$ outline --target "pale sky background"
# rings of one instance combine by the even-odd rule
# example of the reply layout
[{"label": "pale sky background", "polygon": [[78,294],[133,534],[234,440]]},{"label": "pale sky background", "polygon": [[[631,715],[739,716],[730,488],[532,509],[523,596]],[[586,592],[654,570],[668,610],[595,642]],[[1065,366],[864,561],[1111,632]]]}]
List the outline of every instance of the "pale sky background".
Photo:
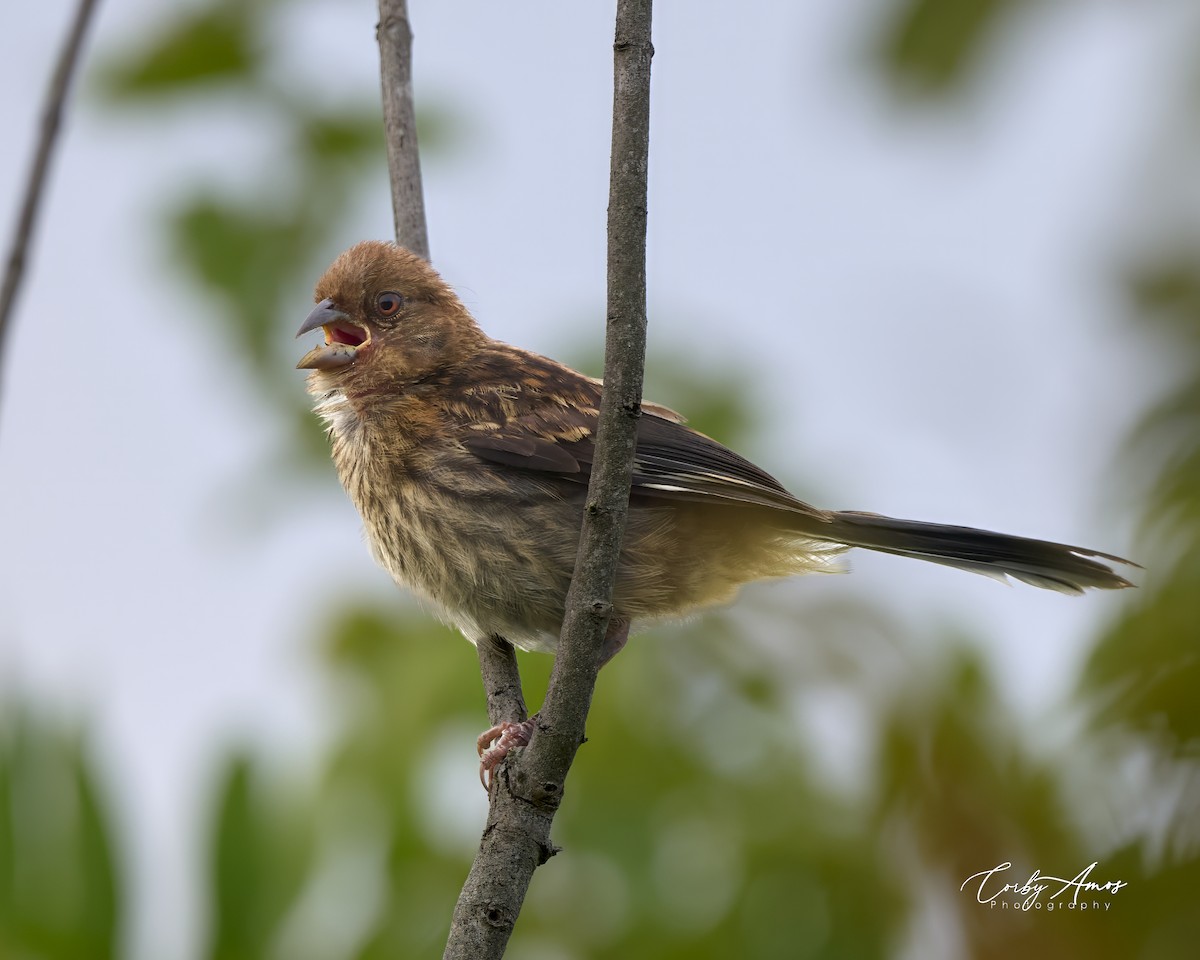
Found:
[{"label": "pale sky background", "polygon": [[[1193,4],[1076,3],[1029,11],[1003,39],[964,104],[947,112],[897,112],[862,69],[879,3],[830,3],[660,4],[656,6],[650,212],[650,355],[736,359],[770,410],[752,455],[799,494],[821,505],[982,526],[1129,554],[1133,504],[1118,495],[1117,441],[1162,386],[1162,363],[1131,332],[1105,269],[1120,251],[1164,111],[1162,73],[1182,61]],[[211,177],[237,183],[239,168],[269,147],[260,125],[232,116],[228,106],[141,121],[96,109],[84,90],[72,109],[4,369],[0,435],[0,695],[22,694],[85,723],[121,798],[142,904],[132,939],[143,960],[183,956],[196,928],[193,844],[215,757],[229,741],[247,737],[289,762],[302,763],[327,726],[327,702],[312,669],[313,616],[331,585],[393,595],[362,544],[354,511],[332,483],[320,499],[287,499],[259,523],[239,496],[270,456],[275,430],[213,308],[176,284],[152,215],[182,182]],[[612,4],[411,2],[417,38],[416,90],[461,115],[468,137],[461,156],[425,170],[434,261],[491,334],[552,355],[574,343],[581,316],[601,340]],[[917,630],[956,621],[974,626],[1011,699],[1033,718],[1054,713],[1097,625],[1112,615],[1122,596],[1066,597],[894,558],[854,554],[854,574],[764,589],[880,594]],[[0,220],[6,243],[44,83],[69,5],[54,1],[10,8],[0,40]],[[337,94],[378,90],[373,3],[301,2],[277,41],[281,68],[318,73],[314,84]],[[90,51],[110,50],[169,15],[170,6],[145,0],[103,2]],[[383,173],[365,213],[330,249],[391,232]],[[299,324],[312,302],[309,287],[279,306]]]}]

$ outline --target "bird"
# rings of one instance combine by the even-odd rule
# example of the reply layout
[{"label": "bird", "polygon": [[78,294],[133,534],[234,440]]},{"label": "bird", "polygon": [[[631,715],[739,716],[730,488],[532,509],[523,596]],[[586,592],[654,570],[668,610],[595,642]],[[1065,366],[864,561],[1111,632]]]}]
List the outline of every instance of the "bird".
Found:
[{"label": "bird", "polygon": [[[327,426],[336,473],[359,513],[374,557],[399,585],[410,589],[474,644],[502,637],[522,649],[554,653],[573,571],[595,447],[602,383],[563,364],[487,336],[453,290],[425,259],[394,243],[367,240],[339,254],[315,285],[314,305],[296,336],[322,330],[325,339],[300,359],[315,412]],[[797,498],[763,468],[686,424],[683,416],[664,406],[643,400],[638,424],[627,522],[600,664],[621,650],[632,630],[731,602],[745,583],[839,568],[838,556],[855,547],[927,561],[1068,594],[1133,586],[1110,565],[1135,565],[1121,557],[1075,546],[954,525],[898,519],[869,512],[819,509]],[[486,730],[478,742],[485,790],[492,770],[510,750],[528,742],[533,720]]]}]

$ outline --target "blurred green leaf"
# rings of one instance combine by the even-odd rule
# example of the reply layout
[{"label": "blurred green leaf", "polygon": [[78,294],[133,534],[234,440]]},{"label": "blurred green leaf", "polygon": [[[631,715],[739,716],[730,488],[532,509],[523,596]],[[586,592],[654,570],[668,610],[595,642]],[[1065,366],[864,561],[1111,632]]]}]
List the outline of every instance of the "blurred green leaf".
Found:
[{"label": "blurred green leaf", "polygon": [[1200,595],[1200,551],[1187,552],[1172,568],[1170,575],[1147,589],[1132,606],[1127,607],[1096,648],[1087,664],[1082,682],[1096,706],[1096,720],[1106,725],[1128,725],[1154,734],[1167,733],[1180,751],[1192,755],[1200,741],[1200,703],[1196,702],[1200,684],[1200,647],[1197,642],[1197,599]]},{"label": "blurred green leaf", "polygon": [[1156,562],[1148,568],[1145,586],[1098,643],[1083,673],[1082,688],[1096,708],[1097,721],[1107,727],[1130,727],[1165,739],[1168,749],[1186,757],[1200,744],[1200,703],[1194,693],[1200,686],[1200,651],[1196,616],[1200,585],[1200,268],[1195,267],[1199,253],[1189,241],[1178,241],[1128,275],[1130,302],[1139,322],[1165,341],[1183,372],[1167,393],[1142,419],[1131,436],[1124,459],[1139,485],[1148,490],[1143,518],[1143,547]]},{"label": "blurred green leaf", "polygon": [[0,957],[26,957],[65,960],[82,957],[102,959],[116,957],[122,918],[122,885],[113,854],[113,832],[86,749],[78,735],[62,731],[23,708],[9,706],[0,718]]},{"label": "blurred green leaf", "polygon": [[124,909],[122,886],[119,879],[111,822],[105,799],[100,792],[82,742],[72,743],[71,771],[78,800],[78,822],[79,868],[84,895],[78,919],[80,946],[94,956],[94,944],[110,944],[114,956],[119,943]]},{"label": "blurred green leaf", "polygon": [[1189,339],[1200,336],[1200,325],[1195,321],[1200,315],[1200,264],[1196,258],[1198,252],[1194,244],[1178,240],[1172,248],[1155,259],[1140,265],[1130,273],[1125,282],[1133,306],[1140,318],[1168,326],[1171,332]]},{"label": "blurred green leaf", "polygon": [[300,290],[288,290],[288,283],[307,262],[312,248],[320,243],[319,224],[305,217],[303,208],[279,212],[211,195],[199,195],[185,202],[176,212],[172,226],[174,246],[180,258],[222,302],[225,309],[216,316],[226,324],[225,336],[231,338],[236,354],[252,361],[256,368],[265,370],[275,365],[281,347],[277,322],[281,304],[297,301]]},{"label": "blurred green leaf", "polygon": [[380,110],[359,110],[349,106],[338,110],[298,116],[297,123],[300,140],[297,156],[322,166],[348,163],[353,164],[373,163],[382,167],[386,144],[383,131],[383,120]]},{"label": "blurred green leaf", "polygon": [[968,876],[983,863],[1015,858],[1025,853],[1048,857],[1070,851],[1070,828],[1056,793],[1051,771],[1033,762],[1013,721],[999,700],[978,656],[965,645],[948,643],[947,655],[928,667],[941,672],[898,687],[897,697],[882,725],[885,737],[880,756],[881,781],[878,813],[882,822],[902,809],[911,810],[918,846],[929,862],[947,865],[953,875]]},{"label": "blurred green leaf", "polygon": [[131,103],[150,98],[168,98],[210,89],[218,85],[232,86],[254,82],[263,65],[265,17],[277,0],[222,0],[187,9],[150,42],[112,54],[102,62],[97,72],[96,88],[110,101]]},{"label": "blurred green leaf", "polygon": [[983,50],[1008,17],[1029,0],[902,0],[893,4],[881,41],[879,51],[883,66],[891,78],[902,90],[929,96],[944,96],[957,92],[980,61]]},{"label": "blurred green leaf", "polygon": [[213,900],[211,944],[208,955],[213,960],[257,960],[271,956],[271,947],[281,931],[282,923],[307,879],[313,844],[311,830],[295,806],[281,803],[281,795],[272,795],[255,761],[243,754],[235,754],[228,759],[219,793],[213,840],[210,889]]}]

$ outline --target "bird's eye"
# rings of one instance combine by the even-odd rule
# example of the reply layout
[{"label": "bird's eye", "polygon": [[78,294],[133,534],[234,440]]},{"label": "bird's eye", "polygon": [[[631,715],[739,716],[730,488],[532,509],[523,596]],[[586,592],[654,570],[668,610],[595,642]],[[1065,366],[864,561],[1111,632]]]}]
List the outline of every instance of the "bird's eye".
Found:
[{"label": "bird's eye", "polygon": [[395,316],[400,310],[404,303],[403,297],[399,294],[395,292],[384,292],[377,297],[375,306],[380,317],[385,318],[389,318]]}]

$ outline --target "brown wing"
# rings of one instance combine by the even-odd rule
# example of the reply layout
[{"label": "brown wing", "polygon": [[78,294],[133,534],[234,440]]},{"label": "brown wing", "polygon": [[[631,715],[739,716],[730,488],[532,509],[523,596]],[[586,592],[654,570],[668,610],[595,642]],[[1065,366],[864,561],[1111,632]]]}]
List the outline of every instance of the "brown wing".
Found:
[{"label": "brown wing", "polygon": [[[510,467],[553,474],[583,484],[588,482],[594,455],[600,393],[600,384],[545,358],[521,354],[522,386],[514,390],[512,377],[500,379],[488,407],[488,420],[462,424],[460,436],[465,447],[481,459]],[[680,422],[682,418],[667,408],[646,403],[638,426],[633,478],[633,492],[655,497],[695,500],[716,500],[757,505],[817,516],[824,514],[793,497],[776,479],[745,458]],[[477,378],[472,389],[475,410],[490,392]]]},{"label": "brown wing", "polygon": [[[1005,574],[1037,586],[1075,594],[1091,587],[1117,588],[1131,585],[1102,561],[1130,563],[1118,557],[1077,547],[963,527],[903,520],[871,514],[821,511],[795,499],[768,473],[712,439],[684,426],[675,412],[645,403],[638,428],[632,491],[639,496],[751,505],[787,511],[791,516],[788,527],[807,537],[932,561],[1004,579]],[[442,384],[470,395],[455,425],[466,448],[481,459],[582,484],[589,482],[601,389],[597,383],[549,360],[498,346],[496,353],[458,385]]]}]

